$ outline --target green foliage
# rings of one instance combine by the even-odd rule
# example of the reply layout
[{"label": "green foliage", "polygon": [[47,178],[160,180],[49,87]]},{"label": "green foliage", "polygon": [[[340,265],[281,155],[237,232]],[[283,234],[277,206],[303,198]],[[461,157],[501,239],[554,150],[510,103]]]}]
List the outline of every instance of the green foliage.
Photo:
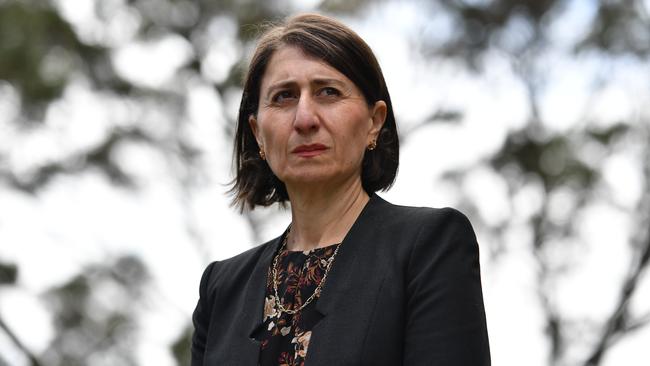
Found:
[{"label": "green foliage", "polygon": [[603,51],[610,54],[630,54],[642,57],[650,55],[650,18],[643,2],[632,0],[611,0],[609,1],[600,1],[596,19],[590,33],[582,42],[577,45],[577,49],[585,49],[589,48]]},{"label": "green foliage", "polygon": [[10,285],[15,283],[17,278],[18,268],[15,264],[11,263],[0,262],[0,285]]},{"label": "green foliage", "polygon": [[537,136],[529,129],[509,135],[502,149],[492,159],[492,165],[498,170],[516,166],[523,175],[531,175],[541,178],[547,193],[563,185],[569,185],[580,187],[584,190],[591,188],[597,177],[597,172],[579,159],[573,149],[576,145],[573,140],[577,138],[559,135],[546,139]]},{"label": "green foliage", "polygon": [[42,357],[48,366],[82,366],[90,364],[115,365],[136,365],[134,356],[135,344],[134,336],[137,332],[137,319],[134,312],[141,297],[143,287],[147,282],[148,275],[144,265],[137,257],[125,256],[116,260],[90,266],[67,282],[50,290],[43,297],[53,312],[56,336]]},{"label": "green foliage", "polygon": [[530,26],[534,33],[533,38],[540,40],[543,36],[543,24],[545,17],[550,16],[556,7],[562,6],[563,1],[553,0],[527,0],[523,1],[511,0],[496,0],[476,3],[457,0],[442,0],[438,2],[453,16],[458,29],[441,49],[433,52],[450,56],[457,57],[473,69],[480,69],[481,65],[480,59],[485,51],[494,46],[499,46],[499,37],[512,19],[517,18],[525,20]]},{"label": "green foliage", "polygon": [[630,125],[623,123],[618,123],[604,129],[589,129],[586,131],[589,136],[604,145],[609,145],[615,143],[617,139],[626,134],[630,129]]},{"label": "green foliage", "polygon": [[185,329],[179,336],[172,346],[172,352],[176,361],[178,366],[189,366],[191,357],[191,342],[193,331],[193,326],[189,325]]},{"label": "green foliage", "polygon": [[19,90],[24,107],[24,112],[41,112],[48,102],[59,97],[69,78],[76,70],[85,68],[86,63],[94,63],[102,51],[98,48],[82,43],[72,28],[56,11],[45,4],[17,1],[0,2],[0,78],[9,82]]}]

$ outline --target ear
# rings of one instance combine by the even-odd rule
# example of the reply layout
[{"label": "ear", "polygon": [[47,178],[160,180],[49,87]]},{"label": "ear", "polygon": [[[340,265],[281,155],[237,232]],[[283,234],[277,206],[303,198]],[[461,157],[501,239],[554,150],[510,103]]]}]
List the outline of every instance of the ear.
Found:
[{"label": "ear", "polygon": [[259,130],[256,117],[252,114],[249,117],[248,121],[252,131],[253,135],[254,135],[257,142],[260,147],[262,146],[261,141],[258,134]]},{"label": "ear", "polygon": [[382,100],[378,100],[375,104],[371,111],[372,126],[370,131],[370,135],[373,141],[375,141],[385,121],[387,114],[387,104]]}]

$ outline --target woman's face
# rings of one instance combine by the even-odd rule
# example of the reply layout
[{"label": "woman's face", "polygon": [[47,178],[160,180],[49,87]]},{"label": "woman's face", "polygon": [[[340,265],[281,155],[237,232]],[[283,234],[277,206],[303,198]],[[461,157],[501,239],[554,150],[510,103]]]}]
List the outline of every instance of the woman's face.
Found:
[{"label": "woman's face", "polygon": [[271,56],[261,83],[257,116],[249,117],[250,125],[272,171],[289,189],[310,184],[340,184],[351,179],[360,179],[361,165],[366,147],[375,140],[386,116],[387,106],[382,100],[369,107],[362,93],[352,81],[322,60],[306,55],[299,48],[287,46],[279,49]]}]

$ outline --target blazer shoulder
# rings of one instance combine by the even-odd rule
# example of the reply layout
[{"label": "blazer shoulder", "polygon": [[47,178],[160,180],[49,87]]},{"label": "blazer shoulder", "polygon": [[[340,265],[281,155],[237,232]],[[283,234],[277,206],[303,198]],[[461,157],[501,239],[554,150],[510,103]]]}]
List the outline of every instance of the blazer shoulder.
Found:
[{"label": "blazer shoulder", "polygon": [[410,226],[439,226],[441,225],[446,226],[450,225],[456,227],[471,228],[471,224],[467,216],[456,208],[448,207],[436,208],[420,206],[407,206],[394,204],[384,201],[385,205],[383,209],[387,215],[383,216],[390,217],[395,224]]},{"label": "blazer shoulder", "polygon": [[475,243],[476,239],[475,233],[472,225],[468,217],[463,213],[457,209],[451,207],[435,208],[423,207],[416,211],[419,225],[419,237],[436,238],[435,242],[439,242],[442,240],[455,240],[459,237],[464,237],[464,242]]},{"label": "blazer shoulder", "polygon": [[363,230],[364,234],[373,236],[375,245],[387,248],[393,257],[408,262],[423,249],[427,251],[436,251],[443,250],[450,245],[455,246],[460,240],[462,247],[467,243],[475,243],[476,239],[474,231],[467,216],[455,208],[449,207],[436,208],[419,206],[408,206],[393,204],[378,198],[373,205],[372,214],[373,219],[364,221]]},{"label": "blazer shoulder", "polygon": [[[248,277],[252,272],[264,253],[277,242],[278,237],[265,243],[252,248],[227,259],[219,260],[211,262],[204,271],[202,282],[206,281],[209,287],[213,287],[219,282],[224,281],[233,282],[242,281],[247,282],[244,277]],[[222,276],[221,273],[227,273],[227,276]]]}]

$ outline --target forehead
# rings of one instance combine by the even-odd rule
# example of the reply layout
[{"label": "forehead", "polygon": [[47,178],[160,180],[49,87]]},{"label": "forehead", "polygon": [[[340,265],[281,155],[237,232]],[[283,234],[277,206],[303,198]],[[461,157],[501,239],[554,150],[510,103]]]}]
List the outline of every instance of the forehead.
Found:
[{"label": "forehead", "polygon": [[284,81],[298,81],[306,79],[325,77],[337,79],[344,82],[352,83],[347,77],[323,60],[307,54],[299,48],[292,46],[283,46],[273,53],[268,63],[262,79],[262,88],[274,83]]}]

